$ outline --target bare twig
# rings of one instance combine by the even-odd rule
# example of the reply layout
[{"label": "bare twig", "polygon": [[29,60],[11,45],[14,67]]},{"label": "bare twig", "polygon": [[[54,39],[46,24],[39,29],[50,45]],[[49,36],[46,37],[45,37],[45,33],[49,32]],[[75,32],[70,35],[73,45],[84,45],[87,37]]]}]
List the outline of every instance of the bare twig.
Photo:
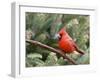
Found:
[{"label": "bare twig", "polygon": [[71,63],[75,65],[77,65],[77,64],[73,59],[66,55],[65,54],[63,51],[59,50],[49,46],[37,41],[31,40],[26,40],[26,42],[31,43],[37,46],[39,46],[43,48],[45,48],[51,51],[59,54],[65,59],[66,59]]}]

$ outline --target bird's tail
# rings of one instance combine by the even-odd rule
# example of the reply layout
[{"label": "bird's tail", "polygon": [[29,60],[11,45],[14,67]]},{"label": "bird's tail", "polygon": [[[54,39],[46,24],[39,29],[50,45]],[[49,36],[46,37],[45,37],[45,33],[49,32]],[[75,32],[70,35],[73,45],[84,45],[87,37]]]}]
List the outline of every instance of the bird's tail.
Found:
[{"label": "bird's tail", "polygon": [[76,47],[76,51],[80,53],[82,55],[86,54],[81,50],[77,48]]},{"label": "bird's tail", "polygon": [[76,51],[80,53],[82,55],[86,54],[81,50],[79,49],[77,45],[73,42],[73,46],[75,47]]},{"label": "bird's tail", "polygon": [[82,55],[86,54],[76,46],[75,47],[77,52],[78,52]]}]

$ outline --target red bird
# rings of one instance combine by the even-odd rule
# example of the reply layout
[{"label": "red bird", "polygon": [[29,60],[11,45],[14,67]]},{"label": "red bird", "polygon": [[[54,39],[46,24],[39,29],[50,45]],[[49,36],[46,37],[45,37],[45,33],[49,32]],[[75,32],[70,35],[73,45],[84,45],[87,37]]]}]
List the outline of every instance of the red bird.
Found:
[{"label": "red bird", "polygon": [[59,46],[59,48],[65,52],[70,53],[74,52],[75,51],[76,51],[81,54],[82,54],[83,56],[84,52],[80,50],[72,39],[68,34],[65,29],[66,28],[62,28],[58,33],[56,36],[57,37],[59,41],[58,40]]}]

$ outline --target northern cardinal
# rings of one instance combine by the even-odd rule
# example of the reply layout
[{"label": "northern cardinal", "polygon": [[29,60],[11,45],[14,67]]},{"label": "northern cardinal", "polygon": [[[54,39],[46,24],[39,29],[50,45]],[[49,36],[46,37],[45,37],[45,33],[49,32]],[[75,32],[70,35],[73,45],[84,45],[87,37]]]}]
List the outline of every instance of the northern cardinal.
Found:
[{"label": "northern cardinal", "polygon": [[84,55],[82,54],[86,54],[78,48],[76,44],[69,35],[66,31],[65,28],[62,28],[58,33],[56,36],[58,39],[59,48],[65,52],[67,53],[71,53],[75,51],[76,51],[81,54]]}]

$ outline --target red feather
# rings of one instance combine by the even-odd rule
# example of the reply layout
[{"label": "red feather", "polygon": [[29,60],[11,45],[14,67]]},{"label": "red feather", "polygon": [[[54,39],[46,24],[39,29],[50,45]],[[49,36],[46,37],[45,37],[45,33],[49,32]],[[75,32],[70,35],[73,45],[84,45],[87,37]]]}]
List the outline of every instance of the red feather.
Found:
[{"label": "red feather", "polygon": [[75,51],[79,52],[80,54],[84,54],[84,52],[80,50],[72,39],[65,30],[65,28],[63,28],[57,33],[62,37],[60,38],[58,44],[59,42],[59,48],[65,52],[70,53],[74,52]]}]

